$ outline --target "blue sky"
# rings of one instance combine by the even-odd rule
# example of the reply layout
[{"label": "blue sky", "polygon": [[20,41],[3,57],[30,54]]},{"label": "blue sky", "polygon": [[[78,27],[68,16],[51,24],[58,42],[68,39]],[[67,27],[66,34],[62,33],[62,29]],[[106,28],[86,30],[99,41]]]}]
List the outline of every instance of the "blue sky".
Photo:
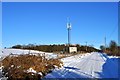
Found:
[{"label": "blue sky", "polygon": [[31,43],[35,44],[62,44],[67,43],[67,30],[66,25],[67,21],[67,17],[69,17],[72,25],[71,34],[71,43],[74,44],[78,44],[85,45],[85,42],[88,42],[88,45],[93,45],[94,47],[98,47],[102,44],[104,44],[104,39],[105,35],[107,39],[107,44],[112,40],[118,41],[118,3],[116,2],[83,2],[75,3],[71,2],[57,3],[53,2],[47,3],[40,2],[35,3],[31,2],[16,2],[7,3],[7,2],[2,4],[2,30],[2,41],[3,47],[10,47],[17,44],[27,44]]}]

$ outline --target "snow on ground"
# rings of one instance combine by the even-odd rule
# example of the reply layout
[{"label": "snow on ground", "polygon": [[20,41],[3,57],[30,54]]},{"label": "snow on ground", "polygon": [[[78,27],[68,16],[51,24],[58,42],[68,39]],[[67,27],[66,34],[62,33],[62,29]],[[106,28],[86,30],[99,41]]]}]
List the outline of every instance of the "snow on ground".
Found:
[{"label": "snow on ground", "polygon": [[[119,58],[112,56],[108,56],[104,53],[102,53],[92,52],[94,53],[80,54],[77,55],[64,58],[61,59],[61,62],[62,60],[64,65],[63,67],[59,69],[57,68],[52,71],[53,72],[48,74],[44,77],[47,78],[116,78],[120,77],[119,75],[118,77],[118,63],[120,60]],[[12,53],[13,54],[21,54],[34,53],[38,53],[43,54],[45,53],[47,59],[48,58],[56,58],[57,56],[56,54],[52,53],[47,53],[43,52],[39,51],[31,50],[13,49],[2,49],[2,51],[0,51],[0,56],[3,57],[4,57]],[[1,77],[1,72],[0,75]]]},{"label": "snow on ground", "polygon": [[56,54],[52,53],[45,52],[33,50],[29,50],[17,49],[0,49],[1,50],[0,53],[0,57],[4,57],[10,54],[18,54],[16,55],[21,54],[26,54],[30,53],[37,54],[45,55],[47,59],[54,58],[58,57],[57,56]]},{"label": "snow on ground", "polygon": [[48,75],[45,76],[45,78],[118,78],[118,60],[117,58],[113,58],[112,56],[112,58],[108,56],[104,53],[100,53],[95,52],[91,53],[88,53],[84,55],[85,54],[81,55],[81,54],[65,58],[61,59],[63,61],[64,65],[62,68],[53,70],[53,72],[48,74]]},{"label": "snow on ground", "polygon": [[31,73],[37,73],[34,69],[30,68],[26,71],[29,73],[33,72]]},{"label": "snow on ground", "polygon": [[[15,55],[16,57],[16,55],[25,54],[29,54],[30,53],[36,55],[40,54],[42,56],[43,55],[44,57],[44,54],[46,58],[49,59],[53,58],[57,58],[57,54],[45,52],[33,50],[29,50],[19,49],[0,49],[0,61],[6,57],[7,56],[11,54]],[[0,63],[0,80],[6,80],[6,77],[2,77],[2,67]],[[32,72],[36,73],[36,71],[31,68],[26,71],[28,72]],[[39,72],[40,75],[43,73]]]}]

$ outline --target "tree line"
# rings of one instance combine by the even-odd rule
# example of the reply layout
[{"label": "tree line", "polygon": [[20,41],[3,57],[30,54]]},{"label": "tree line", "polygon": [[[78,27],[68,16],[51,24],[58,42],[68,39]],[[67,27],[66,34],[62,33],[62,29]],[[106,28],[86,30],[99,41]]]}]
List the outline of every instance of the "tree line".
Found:
[{"label": "tree line", "polygon": [[[35,50],[47,52],[62,52],[60,51],[66,52],[66,50],[68,47],[68,45],[64,44],[60,44],[46,45],[37,45],[33,44],[29,44],[27,45],[16,45],[12,46],[12,48],[19,49],[26,49]],[[79,51],[88,52],[98,51],[99,50],[91,46],[86,46],[77,44],[75,45],[69,45],[72,46],[76,46],[77,48],[78,53]]]},{"label": "tree line", "polygon": [[115,41],[111,40],[108,46],[106,47],[103,45],[100,46],[100,48],[101,50],[109,55],[118,56],[120,56],[120,47]]}]

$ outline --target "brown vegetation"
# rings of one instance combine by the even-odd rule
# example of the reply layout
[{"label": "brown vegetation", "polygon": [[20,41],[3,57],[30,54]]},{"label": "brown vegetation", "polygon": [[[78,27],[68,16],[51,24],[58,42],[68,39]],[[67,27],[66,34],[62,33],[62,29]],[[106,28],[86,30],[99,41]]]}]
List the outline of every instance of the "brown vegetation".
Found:
[{"label": "brown vegetation", "polygon": [[[62,62],[60,60],[56,59],[49,59],[49,60],[44,57],[46,56],[42,56],[38,55],[38,56],[27,54],[25,55],[17,55],[13,56],[12,54],[12,56],[10,55],[8,56],[4,59],[2,61],[4,67],[3,70],[5,76],[9,78],[8,79],[16,80],[17,79],[23,80],[28,79],[39,79],[46,75],[48,73],[55,68],[56,65],[59,69],[61,66]],[[27,70],[29,69],[31,68],[36,71],[36,73],[30,72],[28,74]],[[40,71],[42,74],[43,75],[38,74]]]},{"label": "brown vegetation", "polygon": [[118,46],[116,42],[112,40],[109,44],[109,45],[110,46],[106,47],[102,45],[100,47],[101,50],[109,55],[116,56],[120,56],[120,46]]}]

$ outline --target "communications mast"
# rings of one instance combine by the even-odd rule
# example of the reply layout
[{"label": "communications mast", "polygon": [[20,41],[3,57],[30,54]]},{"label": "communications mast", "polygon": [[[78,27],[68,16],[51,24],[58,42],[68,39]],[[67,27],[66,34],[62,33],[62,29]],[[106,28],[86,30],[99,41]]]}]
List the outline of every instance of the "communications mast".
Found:
[{"label": "communications mast", "polygon": [[68,37],[68,46],[70,46],[70,36],[71,24],[69,20],[69,17],[67,23]]},{"label": "communications mast", "polygon": [[67,23],[68,36],[68,41],[67,52],[70,53],[77,53],[77,47],[75,46],[71,46],[71,42],[70,44],[71,38],[71,33],[70,35],[71,27],[72,27],[70,22],[69,17]]}]

